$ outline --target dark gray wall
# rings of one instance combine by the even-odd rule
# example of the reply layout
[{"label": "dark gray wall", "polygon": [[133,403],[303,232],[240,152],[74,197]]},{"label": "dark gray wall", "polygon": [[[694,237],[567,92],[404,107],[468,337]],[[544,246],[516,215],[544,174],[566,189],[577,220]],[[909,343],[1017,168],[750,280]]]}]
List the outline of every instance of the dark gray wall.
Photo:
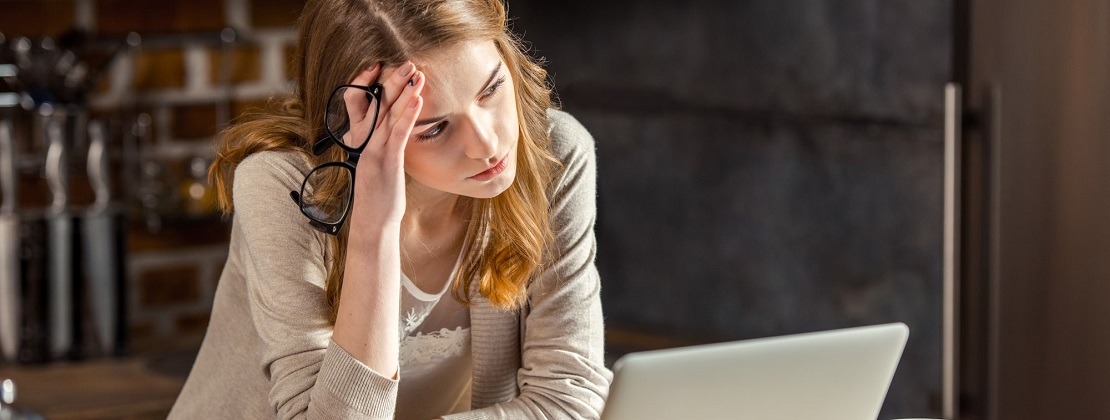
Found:
[{"label": "dark gray wall", "polygon": [[603,298],[608,324],[647,327],[672,335],[737,339],[896,321],[909,324],[912,334],[881,417],[939,416],[941,299],[942,113],[943,84],[950,78],[950,2],[897,0],[680,2],[674,1],[621,2],[510,0],[514,26],[548,63],[564,108],[576,116],[596,137],[599,157],[599,265],[603,278]]}]

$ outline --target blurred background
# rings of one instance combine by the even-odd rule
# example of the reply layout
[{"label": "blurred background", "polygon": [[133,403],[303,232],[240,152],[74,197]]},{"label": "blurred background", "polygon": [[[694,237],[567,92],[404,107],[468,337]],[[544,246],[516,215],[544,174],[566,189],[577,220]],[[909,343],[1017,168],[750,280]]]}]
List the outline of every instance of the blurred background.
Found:
[{"label": "blurred background", "polygon": [[[599,184],[597,233],[609,361],[633,351],[891,322],[908,324],[912,333],[879,418],[924,417],[979,419],[1110,418],[1110,313],[1101,308],[1110,296],[1110,169],[1110,122],[1110,3],[1102,1],[962,0],[623,1],[508,1],[513,27],[546,62],[563,107],[586,125],[597,141]],[[52,418],[164,418],[203,339],[216,284],[226,258],[230,225],[216,214],[206,171],[214,155],[213,136],[235,117],[289,91],[298,0],[8,0],[0,2],[0,348],[0,379],[11,378],[18,389],[14,406]]]}]

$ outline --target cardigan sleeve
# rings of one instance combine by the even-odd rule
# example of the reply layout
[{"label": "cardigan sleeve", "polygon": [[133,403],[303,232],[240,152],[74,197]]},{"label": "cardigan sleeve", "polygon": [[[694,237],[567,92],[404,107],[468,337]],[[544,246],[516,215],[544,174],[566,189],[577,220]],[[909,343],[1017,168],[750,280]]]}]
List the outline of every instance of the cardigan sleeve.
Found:
[{"label": "cardigan sleeve", "polygon": [[600,417],[613,375],[604,365],[604,329],[600,298],[600,278],[595,264],[596,246],[594,227],[596,216],[596,152],[593,138],[577,120],[564,112],[552,111],[552,150],[564,165],[551,197],[550,205],[554,242],[550,250],[550,263],[529,286],[529,308],[523,321],[522,361],[517,377],[520,394],[512,401],[444,418],[564,419],[594,419]]},{"label": "cardigan sleeve", "polygon": [[311,228],[290,196],[290,191],[299,189],[307,168],[298,168],[299,157],[292,152],[266,151],[253,154],[242,161],[236,169],[233,182],[234,220],[239,226],[239,244],[243,259],[251,318],[261,344],[257,364],[269,381],[268,401],[280,419],[392,419],[398,384],[396,380],[384,377],[356,359],[333,341],[324,291],[325,283],[324,236]]}]

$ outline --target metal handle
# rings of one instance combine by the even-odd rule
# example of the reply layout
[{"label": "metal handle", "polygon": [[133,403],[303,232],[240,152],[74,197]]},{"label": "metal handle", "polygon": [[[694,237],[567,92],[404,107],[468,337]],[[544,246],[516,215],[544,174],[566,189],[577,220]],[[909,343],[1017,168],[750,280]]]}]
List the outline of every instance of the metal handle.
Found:
[{"label": "metal handle", "polygon": [[109,156],[106,148],[105,129],[102,121],[91,121],[88,126],[88,132],[90,144],[88,152],[87,169],[89,180],[95,196],[94,207],[100,209],[107,207],[110,200],[110,187],[108,181],[108,174]]},{"label": "metal handle", "polygon": [[65,167],[65,143],[62,122],[56,117],[48,113],[44,113],[46,134],[48,146],[45,170],[45,176],[53,197],[51,211],[55,213],[64,211],[68,203]]},{"label": "metal handle", "polygon": [[944,418],[953,420],[958,418],[959,377],[958,364],[959,333],[960,241],[960,215],[961,209],[960,194],[962,157],[961,152],[962,146],[961,131],[962,127],[961,88],[957,83],[950,83],[945,86],[944,159],[944,186],[943,295],[942,392],[942,413]]}]

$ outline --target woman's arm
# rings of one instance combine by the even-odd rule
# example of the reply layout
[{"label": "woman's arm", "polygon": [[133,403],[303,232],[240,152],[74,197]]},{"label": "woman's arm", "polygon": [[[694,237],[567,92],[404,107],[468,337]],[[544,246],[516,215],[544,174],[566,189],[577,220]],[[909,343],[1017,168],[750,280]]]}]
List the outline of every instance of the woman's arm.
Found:
[{"label": "woman's arm", "polygon": [[[419,94],[424,85],[424,76],[410,63],[406,63],[383,80],[384,90],[382,107],[385,111],[361,155],[356,170],[354,190],[355,203],[347,223],[350,223],[343,282],[333,340],[372,369],[396,379],[399,361],[399,301],[401,272],[400,265],[400,223],[405,211],[405,176],[403,164],[406,143],[422,105]],[[366,104],[360,102],[361,93],[345,99],[349,110],[361,109],[360,113],[351,115],[352,128],[347,137],[364,138],[372,119],[367,119]],[[377,65],[355,77],[351,84],[368,85],[377,78],[379,70]]]},{"label": "woman's arm", "polygon": [[[382,105],[383,115],[359,162],[355,182],[355,200],[349,220],[350,232],[337,320],[333,329],[327,322],[328,309],[324,297],[322,246],[312,249],[305,239],[314,236],[296,207],[288,202],[288,189],[305,176],[286,162],[283,174],[236,178],[234,190],[238,220],[244,218],[243,231],[252,264],[247,278],[253,322],[263,344],[262,367],[270,381],[270,401],[280,418],[393,418],[397,390],[399,281],[400,277],[399,242],[400,219],[404,212],[403,151],[422,102],[418,94],[424,85],[422,74],[393,75],[384,81],[386,96]],[[359,74],[351,83],[365,85],[378,77],[376,67]],[[352,134],[372,123],[359,116],[352,115]],[[284,205],[267,202],[275,197],[285,198]],[[244,160],[240,169],[247,168],[253,157]],[[265,167],[254,172],[274,171]],[[267,191],[262,196],[249,192]],[[240,210],[250,214],[239,217]]]},{"label": "woman's arm", "polygon": [[259,343],[258,368],[268,381],[267,399],[279,419],[359,418],[364,419],[391,418],[398,383],[367,366],[334,342],[325,295],[326,264],[323,258],[325,247],[324,235],[313,230],[289,197],[289,190],[298,188],[309,168],[295,152],[266,151],[252,155],[243,160],[236,169],[233,188],[236,231],[232,238],[233,250],[241,256],[244,279],[252,325]]}]

